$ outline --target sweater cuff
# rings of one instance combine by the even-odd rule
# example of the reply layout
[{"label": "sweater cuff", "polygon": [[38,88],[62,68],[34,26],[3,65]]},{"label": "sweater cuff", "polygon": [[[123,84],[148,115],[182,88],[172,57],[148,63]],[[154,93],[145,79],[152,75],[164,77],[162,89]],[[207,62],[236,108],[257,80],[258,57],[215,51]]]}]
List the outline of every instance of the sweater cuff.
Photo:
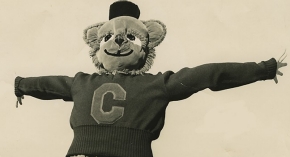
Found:
[{"label": "sweater cuff", "polygon": [[275,59],[273,58],[269,59],[271,60],[265,61],[264,62],[268,75],[267,74],[267,79],[273,79],[276,75],[277,67],[277,63]]},{"label": "sweater cuff", "polygon": [[23,96],[22,92],[21,91],[20,92],[18,88],[21,80],[24,78],[17,76],[15,79],[14,88],[14,92],[17,97],[19,97]]}]

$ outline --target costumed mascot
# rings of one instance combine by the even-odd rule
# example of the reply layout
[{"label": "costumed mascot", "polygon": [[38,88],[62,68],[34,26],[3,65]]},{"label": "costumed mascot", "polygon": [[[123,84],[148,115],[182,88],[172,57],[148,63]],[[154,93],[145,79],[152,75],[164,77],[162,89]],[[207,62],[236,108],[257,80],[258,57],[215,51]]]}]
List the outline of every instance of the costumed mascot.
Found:
[{"label": "costumed mascot", "polygon": [[29,78],[15,77],[15,93],[17,97],[17,105],[22,102],[23,95],[29,95],[43,100],[56,99],[61,99],[74,102],[70,120],[71,126],[74,132],[74,138],[66,156],[115,157],[152,157],[151,142],[158,138],[164,124],[165,110],[170,101],[176,101],[185,99],[197,92],[207,88],[216,91],[237,87],[261,80],[276,79],[276,74],[282,74],[277,70],[287,64],[283,62],[284,57],[278,62],[274,59],[257,63],[252,62],[244,63],[221,63],[207,64],[192,68],[184,68],[177,72],[168,71],[154,75],[147,73],[153,62],[155,55],[155,49],[163,40],[166,34],[166,26],[161,22],[156,20],[142,21],[138,19],[140,14],[138,6],[128,1],[117,1],[110,6],[109,21],[98,23],[87,28],[84,32],[84,40],[91,48],[90,55],[99,72],[93,74],[77,73],[74,77],[58,76],[27,77]]}]

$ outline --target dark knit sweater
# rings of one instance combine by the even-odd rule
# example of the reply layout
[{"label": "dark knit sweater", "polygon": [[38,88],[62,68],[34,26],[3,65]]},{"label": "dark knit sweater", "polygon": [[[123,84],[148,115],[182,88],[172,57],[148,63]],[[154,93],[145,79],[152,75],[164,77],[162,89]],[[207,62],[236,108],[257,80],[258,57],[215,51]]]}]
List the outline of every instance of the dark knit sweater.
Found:
[{"label": "dark knit sweater", "polygon": [[157,139],[164,124],[165,110],[169,102],[184,99],[197,92],[206,88],[217,91],[244,85],[260,80],[272,79],[275,77],[277,64],[274,58],[268,61],[259,63],[223,63],[207,64],[192,68],[185,68],[175,73],[169,71],[155,75],[147,74],[134,76],[117,73],[116,75],[105,75],[93,74],[91,75],[80,72],[73,77],[61,76],[49,76],[22,78],[18,76],[15,80],[15,92],[16,96],[29,95],[37,98],[46,100],[53,99],[62,99],[66,101],[73,101],[74,104],[70,119],[71,126],[74,132],[74,139],[68,152],[67,156],[77,155],[81,154],[86,155],[96,155],[120,157],[153,157],[151,149],[151,141]]}]

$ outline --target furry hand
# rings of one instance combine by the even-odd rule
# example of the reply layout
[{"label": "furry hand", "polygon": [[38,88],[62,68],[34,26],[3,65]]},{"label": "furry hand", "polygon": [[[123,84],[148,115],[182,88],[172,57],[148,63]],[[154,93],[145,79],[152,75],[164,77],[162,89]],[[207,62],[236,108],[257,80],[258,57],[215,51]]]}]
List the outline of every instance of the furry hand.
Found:
[{"label": "furry hand", "polygon": [[16,108],[18,108],[18,102],[21,106],[22,104],[22,99],[24,99],[24,96],[20,96],[22,97],[17,97]]},{"label": "furry hand", "polygon": [[284,60],[287,56],[288,55],[284,53],[286,53],[286,49],[285,51],[282,56],[281,56],[277,62],[277,67],[276,74],[277,74],[274,79],[274,80],[277,85],[278,82],[277,75],[283,76],[283,73],[278,70],[281,68],[287,66],[287,63],[283,63]]}]

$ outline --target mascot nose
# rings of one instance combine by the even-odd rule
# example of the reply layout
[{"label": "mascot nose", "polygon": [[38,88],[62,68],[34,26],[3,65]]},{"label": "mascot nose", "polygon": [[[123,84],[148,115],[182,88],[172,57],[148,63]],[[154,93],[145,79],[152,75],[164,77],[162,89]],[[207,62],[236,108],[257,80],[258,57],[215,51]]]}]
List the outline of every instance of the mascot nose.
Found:
[{"label": "mascot nose", "polygon": [[120,46],[123,44],[124,40],[123,38],[117,37],[115,40],[116,43]]}]

